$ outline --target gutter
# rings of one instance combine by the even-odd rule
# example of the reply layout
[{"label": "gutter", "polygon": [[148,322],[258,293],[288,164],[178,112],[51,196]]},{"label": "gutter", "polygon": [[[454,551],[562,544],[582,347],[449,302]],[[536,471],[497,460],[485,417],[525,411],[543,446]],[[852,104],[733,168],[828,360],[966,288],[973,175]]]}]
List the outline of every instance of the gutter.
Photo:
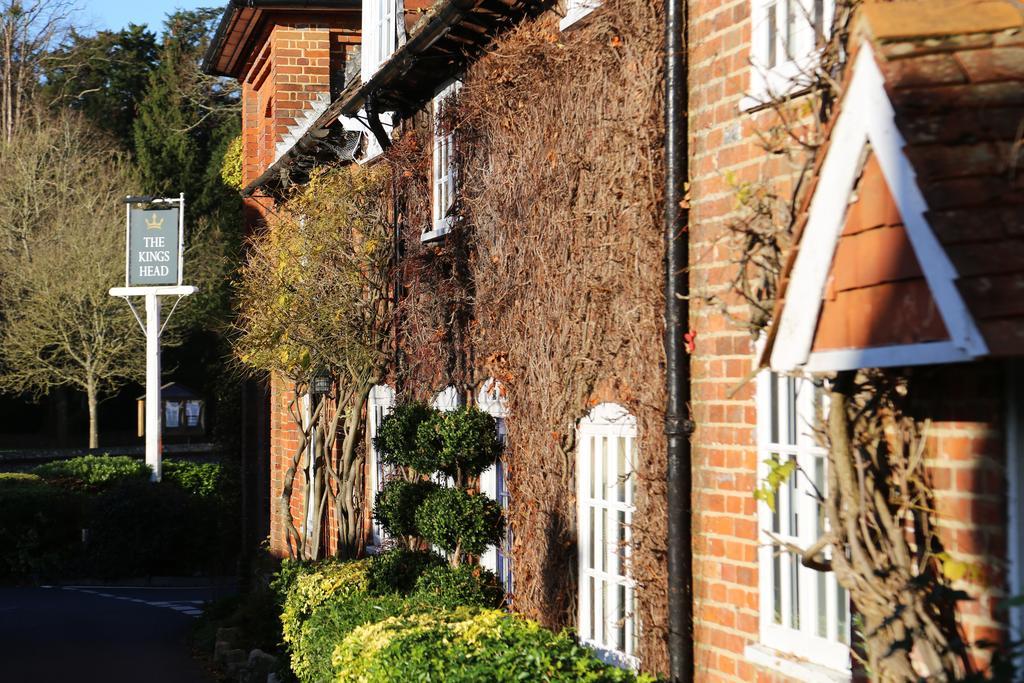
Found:
[{"label": "gutter", "polygon": [[664,230],[666,279],[665,284],[665,322],[666,390],[665,433],[667,437],[667,496],[668,518],[667,558],[668,572],[668,618],[669,680],[673,683],[691,683],[694,679],[692,525],[692,458],[690,437],[695,427],[689,415],[690,391],[690,369],[685,337],[689,322],[688,287],[688,236],[689,210],[686,195],[688,184],[688,95],[685,33],[687,29],[687,0],[665,0],[665,130],[665,161],[666,165]]}]

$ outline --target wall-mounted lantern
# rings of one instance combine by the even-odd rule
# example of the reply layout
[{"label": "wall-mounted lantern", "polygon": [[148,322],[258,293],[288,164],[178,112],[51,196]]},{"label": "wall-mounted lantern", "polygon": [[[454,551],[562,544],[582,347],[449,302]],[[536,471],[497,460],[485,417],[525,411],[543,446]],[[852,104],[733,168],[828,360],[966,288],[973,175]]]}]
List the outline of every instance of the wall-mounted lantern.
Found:
[{"label": "wall-mounted lantern", "polygon": [[328,372],[324,370],[320,370],[311,377],[309,383],[309,393],[314,396],[321,396],[329,394],[333,387],[334,380],[332,375]]}]

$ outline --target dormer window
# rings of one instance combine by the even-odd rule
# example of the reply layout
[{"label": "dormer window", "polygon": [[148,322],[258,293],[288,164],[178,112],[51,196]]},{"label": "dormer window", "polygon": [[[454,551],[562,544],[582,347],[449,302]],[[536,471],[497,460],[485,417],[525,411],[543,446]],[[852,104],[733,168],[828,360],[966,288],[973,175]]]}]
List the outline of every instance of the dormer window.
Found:
[{"label": "dormer window", "polygon": [[453,221],[453,212],[456,189],[456,163],[454,155],[454,133],[448,129],[442,118],[443,109],[457,92],[460,85],[459,81],[453,81],[438,91],[433,100],[432,109],[434,133],[433,138],[432,176],[432,223],[429,230],[423,234],[422,239],[426,241],[440,237],[450,231]]},{"label": "dormer window", "polygon": [[801,91],[809,87],[823,46],[831,30],[835,4],[835,0],[751,0],[752,32],[752,45],[750,59],[752,70],[749,95],[742,101],[741,108],[750,110],[775,98]]},{"label": "dormer window", "polygon": [[402,0],[364,0],[363,9],[362,80],[365,82],[370,79],[383,64],[391,57],[397,46],[397,31],[398,3]]}]

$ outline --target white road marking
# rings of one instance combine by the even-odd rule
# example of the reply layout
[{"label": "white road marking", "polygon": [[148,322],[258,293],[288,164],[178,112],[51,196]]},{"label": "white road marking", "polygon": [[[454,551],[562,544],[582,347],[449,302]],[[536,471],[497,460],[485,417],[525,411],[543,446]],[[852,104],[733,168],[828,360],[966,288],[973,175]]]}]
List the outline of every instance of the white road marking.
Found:
[{"label": "white road marking", "polygon": [[[102,593],[82,587],[64,586],[64,590],[86,593],[109,599],[122,600],[159,608],[170,609],[197,619],[203,614],[202,610],[196,608],[195,605],[203,605],[207,601],[199,600],[161,601],[149,601],[128,596],[119,596],[107,593]],[[137,590],[133,587],[125,587],[126,590]]]}]

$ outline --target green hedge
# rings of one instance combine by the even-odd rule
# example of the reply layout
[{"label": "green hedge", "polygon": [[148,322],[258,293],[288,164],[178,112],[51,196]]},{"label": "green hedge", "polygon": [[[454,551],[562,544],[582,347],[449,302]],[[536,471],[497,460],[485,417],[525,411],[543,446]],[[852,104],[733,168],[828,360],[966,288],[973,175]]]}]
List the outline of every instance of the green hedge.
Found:
[{"label": "green hedge", "polygon": [[60,572],[74,560],[81,546],[81,529],[83,525],[83,501],[81,495],[54,487],[38,476],[29,474],[0,473],[0,549],[0,580],[15,580],[37,575],[49,575]]},{"label": "green hedge", "polygon": [[[369,594],[374,559],[344,562],[330,560],[316,563],[286,562],[271,585],[283,592],[282,628],[293,671],[302,683],[323,683],[327,681],[424,681],[483,682],[542,681],[629,682],[654,680],[601,663],[591,650],[578,644],[569,632],[553,633],[535,623],[501,611],[476,607],[451,607],[426,598],[421,592],[442,586],[453,591],[465,588],[468,575],[475,581],[471,568],[434,565],[420,574],[416,592],[407,598],[395,593]],[[386,563],[395,564],[405,554],[394,552]]]},{"label": "green hedge", "polygon": [[520,617],[500,611],[475,608],[459,608],[399,615],[355,628],[338,643],[332,654],[333,680],[339,682],[382,683],[393,681],[487,681],[499,682],[538,681],[609,683],[654,680],[600,662],[590,650],[580,645],[566,632],[556,634]]},{"label": "green hedge", "polygon": [[44,464],[33,469],[35,473],[49,482],[70,490],[93,493],[107,490],[125,481],[134,480],[147,481],[151,474],[150,468],[144,462],[127,456],[88,455]]}]

